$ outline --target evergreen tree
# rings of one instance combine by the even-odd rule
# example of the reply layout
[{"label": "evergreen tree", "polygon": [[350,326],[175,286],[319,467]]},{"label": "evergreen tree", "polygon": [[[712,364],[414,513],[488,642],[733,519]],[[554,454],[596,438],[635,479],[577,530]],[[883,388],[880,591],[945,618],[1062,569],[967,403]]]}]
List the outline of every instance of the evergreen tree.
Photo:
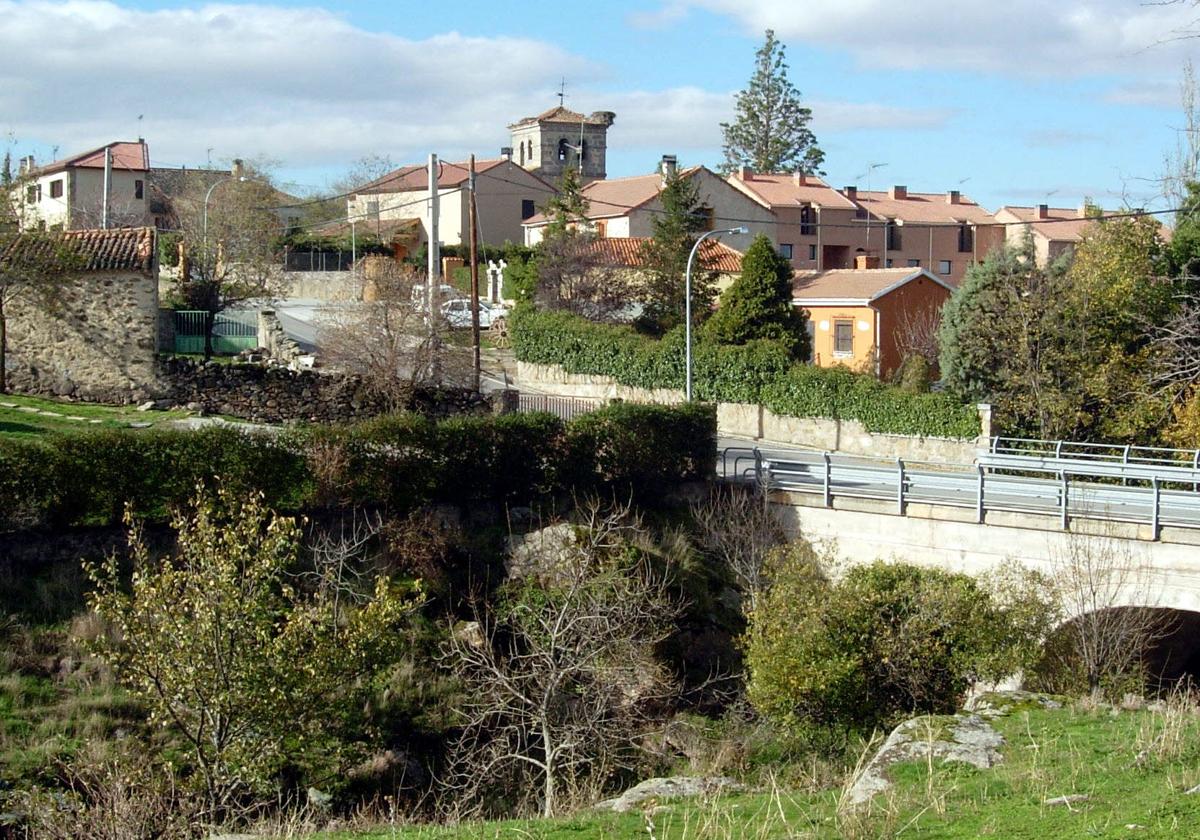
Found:
[{"label": "evergreen tree", "polygon": [[778,254],[768,237],[759,235],[743,257],[741,274],[721,297],[720,306],[704,328],[704,338],[723,344],[744,344],[757,339],[769,339],[784,345],[794,359],[806,359],[811,348],[806,328],[807,313],[792,304],[792,269],[789,262]]},{"label": "evergreen tree", "polygon": [[[659,197],[663,210],[653,217],[653,237],[643,246],[642,257],[644,269],[635,291],[643,308],[642,325],[651,332],[662,333],[683,323],[685,308],[685,276],[688,259],[696,240],[708,228],[708,221],[702,207],[698,184],[690,177],[675,171],[668,175]],[[698,254],[692,271],[692,311],[694,321],[702,320],[716,298],[715,273],[705,268]]]},{"label": "evergreen tree", "polygon": [[7,186],[13,182],[11,150],[6,150],[4,156],[2,166],[0,166],[0,185]]},{"label": "evergreen tree", "polygon": [[800,104],[800,93],[788,79],[784,45],[776,40],[773,30],[767,29],[765,44],[757,51],[755,70],[746,89],[738,93],[736,100],[736,117],[733,123],[721,123],[724,139],[724,173],[729,174],[740,166],[747,165],[760,172],[791,172],[798,171],[819,173],[824,156],[809,125],[813,113]]},{"label": "evergreen tree", "polygon": [[543,239],[547,240],[561,236],[577,234],[578,230],[576,226],[587,219],[589,208],[588,202],[582,193],[582,187],[577,170],[568,167],[559,180],[557,191],[541,210],[549,221],[543,233]]},{"label": "evergreen tree", "polygon": [[1174,230],[1169,244],[1166,250],[1169,265],[1168,269],[1172,275],[1181,279],[1186,290],[1193,293],[1200,292],[1200,183],[1192,181],[1186,184],[1187,195],[1183,205],[1177,210]]}]

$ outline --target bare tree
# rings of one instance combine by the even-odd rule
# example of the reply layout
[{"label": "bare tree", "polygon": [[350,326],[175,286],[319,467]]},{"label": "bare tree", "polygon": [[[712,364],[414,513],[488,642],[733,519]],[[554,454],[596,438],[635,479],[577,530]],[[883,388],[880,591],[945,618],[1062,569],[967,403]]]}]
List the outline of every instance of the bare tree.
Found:
[{"label": "bare tree", "polygon": [[780,521],[757,489],[729,486],[714,486],[707,499],[691,504],[691,515],[697,527],[702,548],[729,569],[747,599],[750,610],[755,607],[768,584],[763,568],[771,551],[787,541],[787,536]]},{"label": "bare tree", "polygon": [[470,375],[470,362],[466,351],[447,340],[448,328],[444,318],[436,317],[431,325],[420,303],[424,275],[385,257],[372,260],[367,271],[367,287],[363,302],[330,310],[323,318],[318,337],[322,364],[361,377],[369,389],[395,410],[407,407],[414,386],[425,382],[465,383]]},{"label": "bare tree", "polygon": [[1200,301],[1193,297],[1186,297],[1172,316],[1166,322],[1146,325],[1153,335],[1156,362],[1151,381],[1159,390],[1177,396],[1184,392],[1192,385],[1200,380]]},{"label": "bare tree", "polygon": [[1164,168],[1161,180],[1161,189],[1169,207],[1180,208],[1187,206],[1189,195],[1188,185],[1200,180],[1200,98],[1193,64],[1188,60],[1184,66],[1180,88],[1181,104],[1185,124],[1177,130],[1176,147],[1164,156]]},{"label": "bare tree", "polygon": [[934,305],[901,312],[897,325],[896,340],[901,359],[905,359],[915,356],[923,357],[933,366],[937,366],[940,347],[938,336],[941,320],[941,309]]},{"label": "bare tree", "polygon": [[1143,661],[1152,644],[1171,631],[1162,610],[1148,605],[1151,599],[1148,583],[1148,558],[1136,555],[1126,542],[1113,536],[1072,533],[1067,538],[1065,547],[1051,553],[1051,580],[1063,612],[1068,619],[1062,630],[1069,641],[1066,666],[1075,666],[1091,692],[1096,693],[1144,676],[1141,672]]},{"label": "bare tree", "polygon": [[506,583],[492,611],[476,614],[476,622],[453,633],[445,660],[463,686],[458,710],[464,731],[454,748],[452,786],[465,810],[485,809],[496,790],[526,792],[526,803],[539,797],[541,814],[552,817],[570,792],[603,785],[615,771],[631,768],[636,757],[635,742],[651,728],[655,706],[673,691],[672,678],[655,658],[655,648],[668,637],[681,606],[670,597],[665,574],[650,567],[642,553],[630,550],[629,537],[640,525],[627,508],[606,510],[594,502],[584,505],[582,524],[573,530],[574,538],[551,551],[542,574]]},{"label": "bare tree", "polygon": [[535,301],[540,308],[568,311],[594,321],[609,321],[629,307],[631,287],[627,273],[611,263],[605,256],[599,240],[590,234],[571,231],[565,234],[548,238],[540,245],[536,263],[538,272]]}]

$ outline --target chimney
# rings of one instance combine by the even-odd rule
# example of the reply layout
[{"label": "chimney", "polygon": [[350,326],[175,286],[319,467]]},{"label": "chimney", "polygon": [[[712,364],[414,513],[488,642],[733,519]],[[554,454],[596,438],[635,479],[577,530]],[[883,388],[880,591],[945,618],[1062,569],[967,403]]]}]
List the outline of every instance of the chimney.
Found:
[{"label": "chimney", "polygon": [[1049,209],[1047,204],[1039,204],[1036,208],[1035,218],[1041,220],[1049,218]]},{"label": "chimney", "polygon": [[34,168],[34,155],[28,155],[21,158],[19,162],[19,175],[24,176],[30,174]]},{"label": "chimney", "polygon": [[861,270],[868,269],[880,269],[880,257],[874,254],[860,253],[855,256],[855,269]]},{"label": "chimney", "polygon": [[511,161],[513,154],[513,148],[509,146],[501,147],[500,152],[502,158],[507,161]]},{"label": "chimney", "polygon": [[737,178],[744,182],[752,181],[753,179],[754,172],[752,168],[748,166],[740,166],[735,173]]},{"label": "chimney", "polygon": [[948,204],[955,205],[960,204],[961,200],[961,193],[957,190],[951,190],[947,192],[946,200]]},{"label": "chimney", "polygon": [[853,201],[857,199],[857,190],[856,186],[847,186],[843,188],[843,193],[846,198]]},{"label": "chimney", "polygon": [[907,190],[906,186],[900,185],[894,185],[889,191],[889,198],[893,200],[903,200],[907,198]]},{"label": "chimney", "polygon": [[798,187],[807,185],[807,179],[806,174],[802,171],[798,171],[793,174],[794,185]]},{"label": "chimney", "polygon": [[660,173],[664,181],[674,176],[677,171],[677,158],[673,155],[663,155],[660,164]]},{"label": "chimney", "polygon": [[235,159],[232,161],[231,176],[235,178],[239,178],[244,177],[245,172],[243,159]]}]

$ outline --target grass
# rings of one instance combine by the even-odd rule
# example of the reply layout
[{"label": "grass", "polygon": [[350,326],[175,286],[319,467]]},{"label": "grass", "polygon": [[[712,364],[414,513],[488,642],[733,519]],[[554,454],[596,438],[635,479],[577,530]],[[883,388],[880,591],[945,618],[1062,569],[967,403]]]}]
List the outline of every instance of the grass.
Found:
[{"label": "grass", "polygon": [[0,436],[30,437],[52,432],[68,432],[99,428],[127,428],[133,423],[147,423],[154,425],[188,416],[186,411],[155,411],[141,412],[133,405],[114,406],[62,401],[18,395],[0,394]]},{"label": "grass", "polygon": [[[1195,836],[1200,829],[1200,795],[1184,793],[1200,782],[1200,714],[1194,705],[1177,700],[1158,711],[1121,711],[1081,704],[1059,710],[1021,709],[992,723],[1005,737],[1004,764],[982,771],[966,765],[919,761],[893,767],[894,788],[857,811],[838,811],[839,789],[809,794],[778,792],[724,796],[708,802],[660,802],[647,811],[622,815],[585,813],[562,819],[496,822],[453,827],[396,826],[368,832],[320,834],[321,840],[482,840],[486,838],[540,838],[544,840],[611,840],[646,836],[655,840],[694,838],[866,838],[905,837],[962,840],[969,838],[1179,838]],[[1046,801],[1061,796],[1087,796],[1068,805],[1049,805]]]}]

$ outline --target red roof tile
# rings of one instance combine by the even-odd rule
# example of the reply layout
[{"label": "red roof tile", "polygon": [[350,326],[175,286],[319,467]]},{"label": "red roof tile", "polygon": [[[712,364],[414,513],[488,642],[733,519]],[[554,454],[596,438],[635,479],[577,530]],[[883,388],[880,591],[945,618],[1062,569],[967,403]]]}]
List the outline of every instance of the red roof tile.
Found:
[{"label": "red roof tile", "polygon": [[1073,208],[1048,208],[1045,218],[1039,218],[1037,207],[1005,206],[997,210],[997,216],[1003,220],[1028,223],[1030,229],[1049,240],[1054,241],[1079,242],[1082,238],[1084,232],[1096,219],[1081,216],[1079,209]]},{"label": "red roof tile", "polygon": [[[580,191],[589,206],[588,219],[599,219],[624,216],[658,196],[662,189],[663,177],[660,173],[592,181]],[[543,213],[539,213],[522,223],[528,226],[535,226],[546,223],[547,219]],[[681,177],[690,177],[700,170],[702,166],[694,166],[680,172]]]},{"label": "red roof tile", "polygon": [[898,219],[905,222],[935,224],[951,224],[969,222],[982,225],[996,223],[994,216],[975,202],[965,196],[959,196],[957,202],[951,203],[945,193],[919,193],[908,191],[904,198],[892,198],[888,191],[871,191],[857,190],[854,201],[877,219]]},{"label": "red roof tile", "polygon": [[105,150],[112,148],[113,169],[125,171],[149,171],[149,156],[148,147],[144,141],[130,142],[117,141],[83,153],[68,157],[38,168],[38,174],[46,174],[66,168],[96,168],[103,169],[105,164]]},{"label": "red roof tile", "polygon": [[126,271],[151,272],[155,263],[155,232],[152,227],[135,228],[74,230],[56,236],[52,234],[21,234],[10,241],[0,257],[0,265],[24,258],[45,258],[54,254],[56,249],[61,247],[73,255],[71,271]]},{"label": "red roof tile", "polygon": [[736,173],[727,179],[730,184],[769,207],[794,206],[805,204],[836,209],[853,210],[855,204],[815,175],[805,175],[802,185],[795,174],[765,173],[751,173],[747,179],[740,178]]},{"label": "red roof tile", "polygon": [[[595,238],[591,246],[592,251],[599,254],[611,265],[623,267],[637,268],[644,266],[643,249],[650,238],[646,237]],[[743,254],[713,239],[703,241],[696,258],[705,269],[725,273],[740,273]]]},{"label": "red roof tile", "polygon": [[[399,168],[355,190],[355,194],[374,194],[424,190],[428,189],[428,168],[426,164],[415,164]],[[453,188],[461,186],[469,180],[469,162],[441,162],[438,180],[439,188]],[[509,161],[504,158],[476,161],[476,174],[481,174]]]},{"label": "red roof tile", "polygon": [[611,112],[596,112],[589,116],[573,111],[560,105],[552,108],[534,117],[527,117],[507,127],[512,128],[538,123],[553,122],[570,123],[577,124],[582,123],[597,125],[609,125],[612,121]]},{"label": "red roof tile", "polygon": [[922,269],[905,267],[886,269],[837,269],[820,272],[798,272],[794,275],[793,298],[798,301],[815,300],[835,300],[853,302],[864,302],[873,300],[881,294],[918,277],[926,277],[950,291],[951,286]]}]

